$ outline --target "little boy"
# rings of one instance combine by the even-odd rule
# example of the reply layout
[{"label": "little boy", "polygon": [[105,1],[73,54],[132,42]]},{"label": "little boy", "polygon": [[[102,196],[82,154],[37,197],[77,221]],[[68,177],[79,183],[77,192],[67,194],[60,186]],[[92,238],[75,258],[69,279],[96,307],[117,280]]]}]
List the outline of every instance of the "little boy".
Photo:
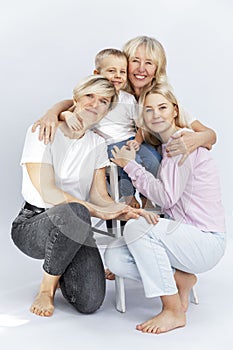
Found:
[{"label": "little boy", "polygon": [[[95,56],[95,67],[94,74],[101,74],[114,84],[115,88],[118,93],[118,103],[95,127],[95,131],[104,138],[108,146],[108,155],[110,159],[112,156],[111,151],[116,144],[120,148],[124,145],[132,144],[137,152],[136,161],[143,166],[155,176],[156,176],[161,157],[154,147],[148,144],[144,143],[141,135],[142,134],[136,131],[136,121],[138,117],[138,106],[136,100],[132,94],[130,94],[123,90],[127,81],[127,59],[124,53],[118,49],[103,49]],[[135,190],[127,174],[121,168],[120,173],[121,180],[120,183],[120,193],[126,203],[134,207],[141,207],[134,195],[135,194]],[[76,117],[70,112],[65,111],[61,113],[60,117],[64,120],[71,129],[76,130],[80,128]],[[146,203],[142,195],[142,202]]]}]

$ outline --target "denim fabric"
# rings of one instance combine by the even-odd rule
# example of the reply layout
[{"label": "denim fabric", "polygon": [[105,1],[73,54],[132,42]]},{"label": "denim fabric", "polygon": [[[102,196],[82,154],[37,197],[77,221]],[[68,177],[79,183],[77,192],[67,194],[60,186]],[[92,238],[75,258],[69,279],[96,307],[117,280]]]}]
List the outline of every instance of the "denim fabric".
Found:
[{"label": "denim fabric", "polygon": [[[156,177],[159,166],[160,163],[162,158],[161,156],[154,147],[146,143],[142,143],[140,147],[139,151],[136,152],[136,159],[137,163],[138,163],[145,167],[146,170],[150,172]],[[120,186],[119,184],[120,191],[120,195],[123,196],[130,196],[135,194],[135,189],[130,179],[125,171],[121,168],[120,169]],[[112,144],[108,146],[108,155],[110,159],[112,156],[111,150],[112,150],[114,146],[118,146],[120,148],[125,145],[128,141],[134,139],[134,137],[127,140]]]},{"label": "denim fabric", "polygon": [[172,220],[162,219],[155,225],[148,224],[143,217],[136,220],[129,220],[126,225],[123,233],[124,237],[119,238],[109,245],[105,253],[105,261],[109,269],[118,276],[142,281],[146,297],[155,297],[165,295],[171,295],[177,293],[177,289],[174,277],[174,269],[176,269],[195,274],[205,272],[211,269],[217,264],[224,254],[226,242],[224,233],[204,232],[193,226]]},{"label": "denim fabric", "polygon": [[65,298],[79,311],[85,313],[90,313],[96,311],[102,304],[105,294],[105,280],[103,264],[91,230],[91,223],[89,211],[83,205],[76,203],[69,203],[55,206],[39,214],[23,208],[12,224],[11,236],[15,244],[22,252],[31,257],[37,259],[44,259],[43,269],[49,274],[54,275],[62,275],[60,280],[61,290]]}]

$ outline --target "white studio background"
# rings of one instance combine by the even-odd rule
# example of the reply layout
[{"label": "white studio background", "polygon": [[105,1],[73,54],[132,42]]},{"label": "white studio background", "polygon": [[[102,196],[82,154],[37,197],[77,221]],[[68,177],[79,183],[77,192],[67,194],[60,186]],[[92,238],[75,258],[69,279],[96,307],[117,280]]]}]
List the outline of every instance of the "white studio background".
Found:
[{"label": "white studio background", "polygon": [[59,100],[71,97],[73,88],[79,79],[91,73],[94,67],[94,56],[100,50],[107,47],[121,48],[126,41],[138,35],[146,35],[156,37],[164,46],[167,54],[169,79],[184,107],[201,121],[217,131],[218,141],[212,152],[218,164],[222,183],[223,201],[226,210],[228,233],[232,237],[232,193],[233,166],[232,161],[232,128],[233,124],[232,91],[233,73],[232,69],[233,55],[233,29],[232,24],[233,4],[231,0],[146,0],[142,1],[128,0],[19,0],[0,0],[0,54],[1,142],[1,178],[0,182],[1,190],[0,212],[1,212],[0,230],[1,239],[9,232],[10,222],[17,213],[22,202],[21,191],[21,170],[19,164],[26,128],[37,119],[52,105]]}]

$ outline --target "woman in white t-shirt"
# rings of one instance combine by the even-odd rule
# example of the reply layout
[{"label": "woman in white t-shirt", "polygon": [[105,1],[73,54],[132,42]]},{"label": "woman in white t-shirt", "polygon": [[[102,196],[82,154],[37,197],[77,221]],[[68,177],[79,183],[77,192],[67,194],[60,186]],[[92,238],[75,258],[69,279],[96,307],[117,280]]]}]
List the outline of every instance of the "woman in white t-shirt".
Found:
[{"label": "woman in white t-shirt", "polygon": [[12,238],[17,247],[28,256],[37,259],[44,259],[43,269],[44,273],[38,294],[31,307],[32,312],[41,316],[52,316],[54,308],[54,296],[59,281],[63,296],[81,313],[91,313],[97,310],[103,302],[105,291],[105,279],[102,261],[94,240],[91,228],[91,216],[104,219],[121,218],[125,220],[143,215],[149,222],[155,223],[157,219],[155,214],[147,214],[143,209],[136,210],[123,204],[116,203],[107,195],[105,176],[105,167],[108,163],[106,144],[102,138],[90,130],[111,108],[117,97],[113,84],[103,77],[95,75],[87,78],[75,87],[74,92],[75,113],[85,127],[77,135],[77,139],[69,138],[71,130],[61,121],[53,143],[46,145],[38,140],[38,133],[32,133],[31,126],[27,132],[21,163],[23,170],[22,194],[25,201],[17,217],[12,224]]}]

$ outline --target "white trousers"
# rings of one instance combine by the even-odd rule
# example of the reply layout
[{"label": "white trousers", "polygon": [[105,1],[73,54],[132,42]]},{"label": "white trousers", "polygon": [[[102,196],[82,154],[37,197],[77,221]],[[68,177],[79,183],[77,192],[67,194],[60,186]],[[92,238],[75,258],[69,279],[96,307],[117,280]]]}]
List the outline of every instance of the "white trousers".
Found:
[{"label": "white trousers", "polygon": [[141,217],[137,220],[131,220],[126,224],[123,235],[108,246],[105,253],[105,262],[109,269],[118,276],[142,281],[144,288],[146,297],[154,297],[166,295],[172,295],[177,293],[177,289],[174,277],[174,269],[195,274],[207,271],[214,267],[219,261],[224,254],[225,246],[225,233],[218,233],[204,232],[193,226],[167,219],[162,219],[155,225],[148,224],[144,218]]}]

